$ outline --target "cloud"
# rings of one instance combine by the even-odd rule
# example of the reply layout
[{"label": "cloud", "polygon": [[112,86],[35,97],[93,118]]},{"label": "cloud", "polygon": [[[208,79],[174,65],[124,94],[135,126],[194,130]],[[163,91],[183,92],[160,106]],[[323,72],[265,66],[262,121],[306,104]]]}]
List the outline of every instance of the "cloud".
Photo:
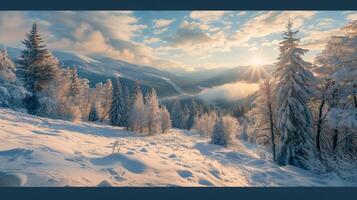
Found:
[{"label": "cloud", "polygon": [[357,20],[357,13],[351,13],[353,14],[349,14],[346,16],[346,20],[347,19],[351,21]]},{"label": "cloud", "polygon": [[[17,44],[25,38],[25,35],[31,28],[32,23],[35,19],[39,25],[39,29],[47,44],[49,49],[66,51],[84,55],[100,55],[104,57],[109,57],[122,60],[133,63],[145,65],[152,65],[156,63],[164,63],[163,59],[156,57],[152,48],[142,43],[135,42],[134,39],[142,34],[142,32],[147,26],[139,23],[139,19],[134,16],[132,12],[113,11],[109,12],[99,11],[92,12],[86,11],[54,11],[48,12],[37,11],[35,12],[0,12],[0,36],[1,42],[11,45]],[[155,38],[150,38],[146,42],[154,42]]]},{"label": "cloud", "polygon": [[323,19],[319,19],[316,24],[309,26],[312,28],[319,28],[317,29],[330,28],[332,25],[333,27],[333,24],[335,20],[331,18],[325,18]]},{"label": "cloud", "polygon": [[264,41],[261,45],[261,46],[265,46],[274,47],[278,46],[280,41],[278,40],[273,40],[271,41]]},{"label": "cloud", "polygon": [[323,31],[319,30],[320,31],[315,31],[309,32],[307,36],[306,36],[301,39],[302,47],[312,50],[319,50],[323,49],[326,43],[331,37],[332,36],[337,36],[342,34],[344,32],[340,29],[333,29],[331,30],[327,30]]},{"label": "cloud", "polygon": [[193,26],[186,21],[184,21],[181,25],[176,34],[171,37],[170,38],[169,40],[176,46],[181,46],[192,45],[209,42],[212,40],[209,35],[199,29],[198,29],[194,26]]},{"label": "cloud", "polygon": [[295,29],[302,26],[305,20],[310,18],[316,14],[316,12],[310,11],[286,11],[282,12],[270,11],[268,12],[263,12],[259,14],[253,18],[249,20],[244,24],[242,26],[231,39],[233,41],[238,44],[238,45],[248,41],[253,38],[257,38],[262,37],[269,35],[273,33],[285,31],[286,27],[285,27],[289,19],[293,21]]},{"label": "cloud", "polygon": [[25,36],[25,34],[31,26],[25,16],[20,12],[0,12],[0,42],[1,44],[12,45],[19,45],[21,40],[23,40]]},{"label": "cloud", "polygon": [[209,56],[208,54],[211,52],[224,51],[228,50],[229,46],[230,45],[226,45],[226,36],[223,30],[212,33],[202,30],[202,27],[193,22],[183,21],[179,28],[177,29],[175,33],[171,35],[164,38],[168,43],[168,48],[174,49],[182,51],[191,56],[200,56],[200,60],[205,56]]},{"label": "cloud", "polygon": [[162,28],[168,26],[176,20],[174,19],[158,19],[154,21],[154,27],[157,28]]},{"label": "cloud", "polygon": [[157,35],[161,34],[167,31],[168,31],[168,26],[174,22],[176,20],[174,19],[156,19],[158,20],[154,20],[154,33]]},{"label": "cloud", "polygon": [[222,18],[227,12],[225,11],[194,11],[190,13],[190,17],[193,19],[200,21],[202,23],[210,23],[218,20]]},{"label": "cloud", "polygon": [[144,39],[144,43],[149,44],[155,43],[161,41],[159,38],[153,37],[148,38]]}]

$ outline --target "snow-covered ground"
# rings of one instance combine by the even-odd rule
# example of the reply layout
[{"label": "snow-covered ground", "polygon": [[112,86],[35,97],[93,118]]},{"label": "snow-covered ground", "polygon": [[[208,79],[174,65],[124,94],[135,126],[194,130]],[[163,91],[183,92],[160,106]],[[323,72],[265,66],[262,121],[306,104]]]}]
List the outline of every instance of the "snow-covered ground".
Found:
[{"label": "snow-covered ground", "polygon": [[[107,125],[82,122],[77,124],[66,121],[41,118],[5,109],[0,109],[0,185],[9,185],[11,181],[16,182],[11,185],[38,186],[158,186],[343,186],[343,182],[332,176],[319,176],[307,171],[290,166],[280,167],[268,161],[258,159],[253,150],[241,151],[235,151],[215,145],[209,144],[209,140],[192,134],[188,131],[173,129],[168,133],[155,136],[143,136]],[[113,154],[113,143],[117,140],[119,147]]]}]

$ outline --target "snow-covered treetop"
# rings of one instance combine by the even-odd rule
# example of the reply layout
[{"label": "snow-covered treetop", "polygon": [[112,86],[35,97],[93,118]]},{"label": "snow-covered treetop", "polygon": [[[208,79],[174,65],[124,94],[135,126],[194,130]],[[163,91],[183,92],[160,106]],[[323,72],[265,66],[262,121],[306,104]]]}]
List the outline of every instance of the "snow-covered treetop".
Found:
[{"label": "snow-covered treetop", "polygon": [[9,57],[5,48],[4,49],[0,49],[0,82],[4,82],[2,81],[9,82],[14,82],[16,78],[15,73],[15,66],[11,59]]},{"label": "snow-covered treetop", "polygon": [[304,61],[302,57],[308,50],[299,47],[300,39],[295,37],[298,31],[292,31],[292,23],[290,20],[286,26],[287,30],[283,34],[283,41],[280,42],[280,54],[278,58],[278,62],[276,64],[277,67],[274,73],[274,77],[275,77],[278,83],[277,87],[284,86],[285,87],[287,83],[292,84],[294,86],[289,88],[301,93],[301,97],[306,100],[312,91],[307,88],[300,88],[314,81],[314,76],[310,71],[311,63]]}]

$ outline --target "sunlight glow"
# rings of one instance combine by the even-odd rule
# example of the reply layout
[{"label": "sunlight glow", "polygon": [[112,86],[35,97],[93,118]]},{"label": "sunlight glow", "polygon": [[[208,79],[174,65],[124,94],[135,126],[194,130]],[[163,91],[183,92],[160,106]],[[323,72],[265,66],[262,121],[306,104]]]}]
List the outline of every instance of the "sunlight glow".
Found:
[{"label": "sunlight glow", "polygon": [[265,64],[264,60],[262,58],[258,57],[255,57],[251,59],[251,65],[254,66],[259,66],[259,67]]}]

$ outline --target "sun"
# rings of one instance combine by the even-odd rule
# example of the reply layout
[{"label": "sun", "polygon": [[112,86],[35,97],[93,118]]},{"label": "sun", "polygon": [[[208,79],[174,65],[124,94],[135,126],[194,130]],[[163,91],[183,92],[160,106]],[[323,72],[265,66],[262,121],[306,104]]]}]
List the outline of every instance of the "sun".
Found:
[{"label": "sun", "polygon": [[260,67],[265,64],[264,60],[260,57],[255,57],[251,58],[251,65],[256,67]]}]

